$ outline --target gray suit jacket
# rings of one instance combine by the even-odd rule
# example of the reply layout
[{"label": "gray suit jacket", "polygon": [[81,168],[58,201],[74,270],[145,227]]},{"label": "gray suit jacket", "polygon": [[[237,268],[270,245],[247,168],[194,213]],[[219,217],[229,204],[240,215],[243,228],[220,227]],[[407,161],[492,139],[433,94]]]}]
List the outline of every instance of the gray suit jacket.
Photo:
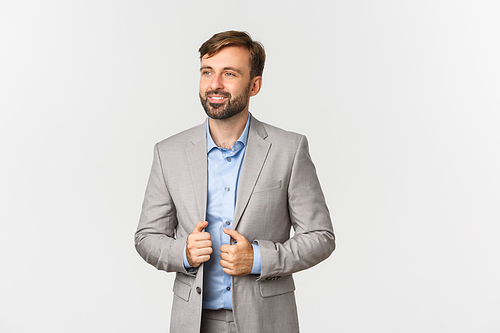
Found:
[{"label": "gray suit jacket", "polygon": [[[335,248],[335,239],[329,214],[314,166],[309,155],[307,141],[304,136],[277,128],[261,122],[252,117],[246,151],[240,175],[234,219],[234,228],[251,242],[260,246],[262,265],[261,276],[253,275],[232,277],[233,312],[238,333],[254,333],[258,332],[289,333],[299,331],[292,274],[311,267],[327,258]],[[135,237],[136,249],[145,260],[158,269],[176,273],[171,321],[171,333],[199,333],[202,307],[203,265],[195,272],[187,272],[183,264],[183,250],[188,236],[198,221],[206,219],[207,175],[206,122],[167,139],[155,145],[153,164],[146,191],[139,224]],[[294,228],[294,235],[290,238],[290,229]]]}]

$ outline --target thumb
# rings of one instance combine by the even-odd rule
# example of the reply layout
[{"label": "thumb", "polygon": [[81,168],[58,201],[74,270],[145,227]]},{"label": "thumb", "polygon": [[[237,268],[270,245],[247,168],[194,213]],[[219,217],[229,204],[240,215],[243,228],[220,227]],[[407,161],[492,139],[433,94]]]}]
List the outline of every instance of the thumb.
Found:
[{"label": "thumb", "polygon": [[233,229],[231,229],[223,228],[223,232],[230,236],[237,242],[241,242],[246,241],[246,238],[237,231]]},{"label": "thumb", "polygon": [[206,228],[208,226],[208,222],[206,221],[199,221],[196,225],[194,229],[193,228],[193,233],[201,233],[205,227]]}]

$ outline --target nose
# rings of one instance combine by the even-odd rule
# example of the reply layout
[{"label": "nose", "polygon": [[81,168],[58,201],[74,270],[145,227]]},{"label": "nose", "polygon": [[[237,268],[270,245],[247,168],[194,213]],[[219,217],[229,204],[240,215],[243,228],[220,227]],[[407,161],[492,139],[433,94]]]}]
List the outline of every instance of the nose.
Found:
[{"label": "nose", "polygon": [[217,75],[213,75],[212,79],[210,83],[210,89],[213,90],[223,89],[224,88],[221,76]]}]

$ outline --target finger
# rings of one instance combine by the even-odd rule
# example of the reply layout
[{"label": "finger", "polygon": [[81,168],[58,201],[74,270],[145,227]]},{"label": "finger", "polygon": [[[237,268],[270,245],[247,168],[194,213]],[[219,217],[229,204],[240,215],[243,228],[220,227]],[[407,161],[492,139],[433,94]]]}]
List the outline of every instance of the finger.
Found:
[{"label": "finger", "polygon": [[211,240],[211,236],[210,233],[206,232],[203,232],[199,233],[193,233],[188,236],[188,240],[192,241],[193,242],[206,241],[210,241]]},{"label": "finger", "polygon": [[199,253],[198,251],[194,251],[191,255],[188,251],[187,255],[186,253],[188,262],[192,267],[197,267],[210,259],[211,248],[209,248],[209,251],[204,251],[206,252],[210,252],[210,253]]},{"label": "finger", "polygon": [[187,247],[191,250],[198,249],[207,248],[211,248],[212,246],[212,242],[209,240],[193,240],[193,242],[188,243]]},{"label": "finger", "polygon": [[220,260],[219,263],[222,268],[227,270],[232,268],[232,265],[228,262],[224,260]]},{"label": "finger", "polygon": [[202,249],[195,249],[191,251],[187,251],[187,254],[186,254],[189,264],[194,267],[198,267],[200,264],[209,260],[212,253],[212,248],[204,248]]},{"label": "finger", "polygon": [[223,270],[222,268],[223,272],[231,276],[236,276],[236,274],[234,270],[227,268],[223,268]]},{"label": "finger", "polygon": [[223,228],[223,232],[232,237],[237,242],[241,242],[246,241],[246,238],[238,232],[236,230],[232,229]]},{"label": "finger", "polygon": [[208,222],[206,221],[199,221],[196,225],[194,229],[193,228],[193,233],[199,233],[203,231],[203,229],[207,227],[208,226]]},{"label": "finger", "polygon": [[193,264],[190,264],[194,267],[200,267],[198,266],[205,262],[206,262],[210,259],[210,255],[202,255],[204,256],[199,256],[193,259]]},{"label": "finger", "polygon": [[198,258],[199,262],[202,263],[209,261],[210,257],[210,255],[204,255],[199,257]]},{"label": "finger", "polygon": [[229,262],[230,257],[229,254],[225,253],[221,253],[220,256],[220,258],[224,261]]},{"label": "finger", "polygon": [[212,248],[208,247],[206,248],[201,248],[195,249],[191,252],[191,256],[194,257],[199,257],[209,255],[213,252]]},{"label": "finger", "polygon": [[230,245],[225,244],[221,246],[220,249],[221,253],[229,253],[229,251]]}]

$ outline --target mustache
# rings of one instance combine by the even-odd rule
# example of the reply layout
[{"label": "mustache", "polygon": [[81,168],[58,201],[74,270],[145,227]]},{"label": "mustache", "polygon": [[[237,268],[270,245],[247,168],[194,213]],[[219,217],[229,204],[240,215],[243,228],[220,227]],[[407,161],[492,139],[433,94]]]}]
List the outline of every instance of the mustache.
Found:
[{"label": "mustache", "polygon": [[211,95],[216,95],[223,96],[227,98],[230,98],[231,96],[232,95],[228,92],[223,91],[219,90],[211,90],[206,92],[205,96],[208,97]]}]

